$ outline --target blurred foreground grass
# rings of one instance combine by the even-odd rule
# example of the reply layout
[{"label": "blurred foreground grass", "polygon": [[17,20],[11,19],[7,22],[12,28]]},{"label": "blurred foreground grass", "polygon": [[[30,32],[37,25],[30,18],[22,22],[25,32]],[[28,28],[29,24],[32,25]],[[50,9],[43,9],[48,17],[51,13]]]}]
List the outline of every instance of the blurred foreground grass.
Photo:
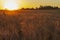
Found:
[{"label": "blurred foreground grass", "polygon": [[[60,40],[60,14],[59,10],[22,10],[18,11],[0,11],[0,40]],[[10,12],[11,14],[12,15],[9,14]],[[14,13],[14,14],[13,15],[13,13]]]}]

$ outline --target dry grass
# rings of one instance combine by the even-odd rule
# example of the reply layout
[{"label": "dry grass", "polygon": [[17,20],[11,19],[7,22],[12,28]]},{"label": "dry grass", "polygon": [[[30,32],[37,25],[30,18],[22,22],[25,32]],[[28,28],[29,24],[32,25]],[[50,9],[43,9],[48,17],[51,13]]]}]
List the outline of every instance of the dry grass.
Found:
[{"label": "dry grass", "polygon": [[0,14],[0,40],[60,40],[60,13],[59,15],[60,12],[57,10],[22,10],[18,11],[10,12],[11,13],[16,13],[13,15],[6,14],[6,13],[1,11]]}]

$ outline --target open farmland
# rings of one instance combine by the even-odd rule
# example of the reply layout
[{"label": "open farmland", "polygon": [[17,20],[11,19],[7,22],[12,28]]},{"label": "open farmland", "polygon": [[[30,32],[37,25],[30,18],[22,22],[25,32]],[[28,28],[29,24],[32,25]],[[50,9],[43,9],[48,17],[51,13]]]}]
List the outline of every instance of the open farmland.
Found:
[{"label": "open farmland", "polygon": [[13,11],[9,11],[3,10],[5,11],[1,10],[0,13],[0,40],[60,40],[60,11],[58,10],[19,10]]}]

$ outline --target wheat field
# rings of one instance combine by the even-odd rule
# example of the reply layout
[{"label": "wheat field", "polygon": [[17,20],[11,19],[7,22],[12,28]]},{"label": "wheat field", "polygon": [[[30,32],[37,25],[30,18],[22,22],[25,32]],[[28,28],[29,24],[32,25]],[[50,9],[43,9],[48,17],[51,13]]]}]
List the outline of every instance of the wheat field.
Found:
[{"label": "wheat field", "polygon": [[58,10],[25,10],[11,11],[7,11],[3,10],[5,11],[1,10],[0,11],[0,40],[60,40],[60,11]]}]

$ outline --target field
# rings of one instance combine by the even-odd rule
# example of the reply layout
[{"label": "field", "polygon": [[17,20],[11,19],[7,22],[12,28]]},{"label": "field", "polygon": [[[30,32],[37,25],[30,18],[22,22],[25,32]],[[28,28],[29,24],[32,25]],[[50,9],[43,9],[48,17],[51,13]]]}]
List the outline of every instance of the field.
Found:
[{"label": "field", "polygon": [[60,40],[60,11],[58,10],[21,10],[11,11],[3,10],[5,11],[1,10],[0,10],[0,40]]}]

